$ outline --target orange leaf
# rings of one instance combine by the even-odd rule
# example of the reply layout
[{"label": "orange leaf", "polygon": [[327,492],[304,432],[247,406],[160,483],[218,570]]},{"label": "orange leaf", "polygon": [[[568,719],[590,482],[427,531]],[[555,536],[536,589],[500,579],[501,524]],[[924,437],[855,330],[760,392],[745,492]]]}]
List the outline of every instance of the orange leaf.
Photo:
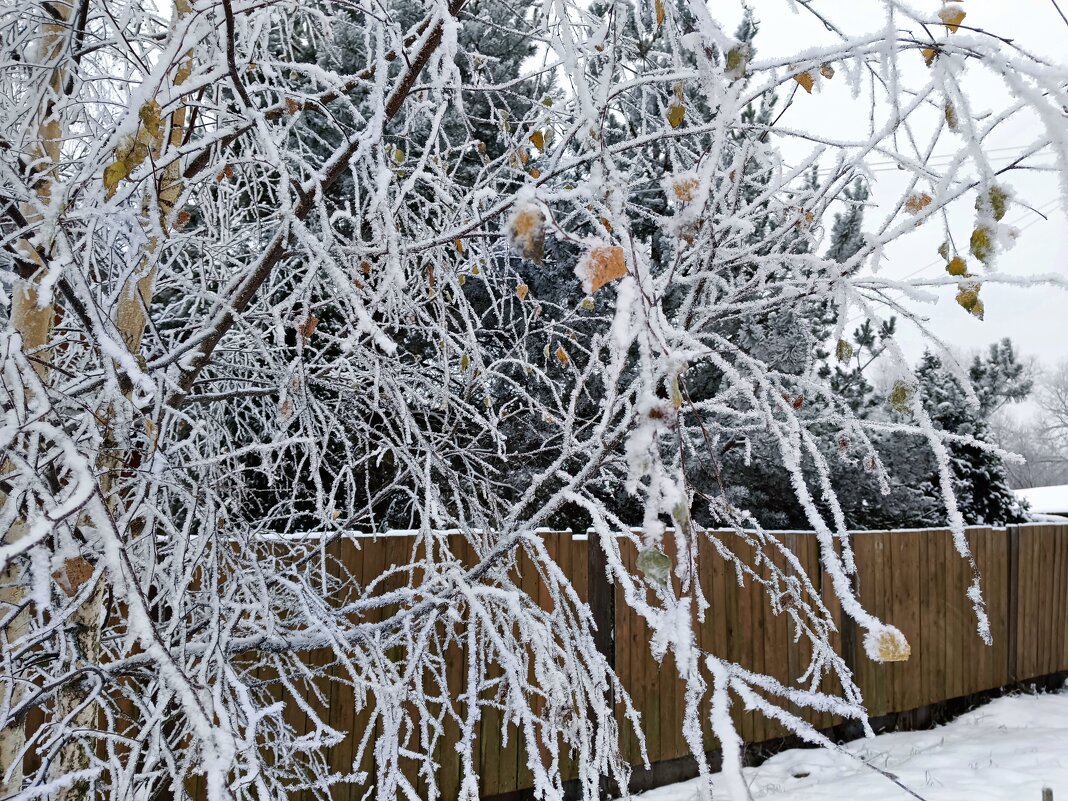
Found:
[{"label": "orange leaf", "polygon": [[907,199],[905,203],[905,209],[912,214],[917,214],[920,212],[932,202],[932,197],[926,193],[913,193]]},{"label": "orange leaf", "polygon": [[811,93],[815,82],[813,77],[809,71],[805,71],[794,76],[794,80],[804,88],[807,93]]},{"label": "orange leaf", "polygon": [[52,575],[56,582],[69,597],[73,597],[84,583],[90,579],[93,573],[93,566],[83,557],[79,556],[65,560],[62,570],[55,571]]},{"label": "orange leaf", "polygon": [[518,299],[522,301],[528,296],[529,290],[528,285],[524,283],[520,283],[516,288],[515,293]]},{"label": "orange leaf", "polygon": [[562,345],[559,344],[555,352],[555,356],[560,363],[565,366],[570,363],[570,359],[569,355]]},{"label": "orange leaf", "polygon": [[949,33],[955,33],[966,16],[966,12],[956,3],[950,3],[943,6],[938,13],[938,17],[946,27]]},{"label": "orange leaf", "polygon": [[544,257],[544,214],[536,207],[529,207],[518,210],[510,221],[508,228],[508,236],[512,246],[520,256],[540,264]]},{"label": "orange leaf", "polygon": [[306,343],[310,339],[317,327],[319,319],[316,315],[312,314],[308,316],[308,318],[301,323],[299,327],[299,332]]},{"label": "orange leaf", "polygon": [[627,270],[623,248],[618,246],[602,245],[591,249],[585,258],[581,260],[576,270],[583,283],[583,289],[589,295],[593,294],[606,284],[627,274]]},{"label": "orange leaf", "polygon": [[699,182],[696,176],[689,175],[675,177],[672,181],[672,189],[677,199],[685,204],[693,201]]}]

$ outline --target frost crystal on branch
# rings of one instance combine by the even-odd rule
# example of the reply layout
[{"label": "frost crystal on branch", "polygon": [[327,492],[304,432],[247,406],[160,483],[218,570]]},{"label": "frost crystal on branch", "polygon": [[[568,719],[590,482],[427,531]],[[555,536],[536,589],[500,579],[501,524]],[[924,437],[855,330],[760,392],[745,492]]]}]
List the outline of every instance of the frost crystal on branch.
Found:
[{"label": "frost crystal on branch", "polygon": [[[139,799],[196,791],[210,800],[279,798],[302,789],[324,799],[342,781],[371,786],[377,798],[476,797],[479,727],[495,721],[520,738],[537,798],[562,798],[568,757],[585,799],[598,797],[604,777],[626,786],[620,731],[641,723],[596,637],[593,614],[537,532],[546,527],[591,529],[620,598],[648,623],[656,658],[671,653],[687,692],[682,731],[706,776],[703,709],[735,772],[740,742],[728,709],[741,702],[822,743],[791,704],[863,720],[863,701],[832,641],[836,619],[789,547],[759,524],[757,468],[772,468],[815,536],[838,604],[861,628],[871,658],[904,659],[910,645],[858,602],[839,462],[855,465],[885,494],[894,478],[876,443],[895,435],[927,441],[959,552],[973,570],[951,472],[954,446],[983,444],[939,428],[894,341],[891,317],[923,324],[908,299],[930,286],[981,318],[981,286],[1008,277],[1006,208],[1021,202],[985,154],[993,133],[1017,116],[1041,121],[1014,169],[1050,155],[1068,173],[1068,72],[985,30],[980,7],[873,0],[862,32],[838,20],[837,0],[797,4],[830,37],[776,53],[759,40],[759,1],[736,29],[704,1],[586,2],[239,0],[10,3],[0,10],[0,275],[1,293],[0,619],[5,687],[0,703],[0,797]],[[758,674],[697,643],[693,624],[710,610],[696,561],[707,552],[762,589],[813,654],[793,685]],[[868,268],[921,225],[945,227],[947,275],[893,282]],[[896,377],[883,417],[861,415],[846,367],[875,345]],[[864,220],[875,159],[891,159],[908,179],[877,221]],[[847,84],[856,94],[841,132],[805,122],[831,87]],[[365,537],[396,528],[412,534],[390,565],[360,559]],[[972,108],[965,72],[1008,91]],[[975,205],[970,230],[949,230],[949,207]],[[340,731],[327,711],[338,697],[352,707],[351,729]],[[456,745],[456,787],[439,787],[439,765]],[[846,323],[858,315],[869,325],[864,343],[850,344]],[[844,369],[830,377],[815,354],[833,347]],[[986,632],[980,576],[968,594]],[[623,546],[641,552],[637,571],[627,569]]]}]

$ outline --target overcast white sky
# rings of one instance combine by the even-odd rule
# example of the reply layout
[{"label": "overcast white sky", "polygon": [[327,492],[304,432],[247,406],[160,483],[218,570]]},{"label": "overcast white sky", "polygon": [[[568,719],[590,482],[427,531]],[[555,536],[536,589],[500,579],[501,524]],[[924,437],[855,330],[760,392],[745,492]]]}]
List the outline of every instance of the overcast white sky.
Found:
[{"label": "overcast white sky", "polygon": [[[954,287],[936,289],[937,303],[914,306],[928,315],[932,332],[966,353],[1006,336],[1013,338],[1023,355],[1036,357],[1048,365],[1068,358],[1068,292],[1048,286],[1020,288],[987,286],[982,290],[987,315],[982,322],[965,313],[954,301]],[[1048,221],[1018,205],[1004,219],[1022,230],[1018,243],[999,258],[997,270],[1012,275],[1068,273],[1068,210],[1063,208],[1056,178],[1049,173],[1013,172],[1003,177],[1020,199],[1049,216]],[[967,23],[1014,39],[1018,45],[1061,64],[1068,62],[1068,28],[1050,0],[966,0]],[[797,9],[787,0],[759,0],[751,3],[762,25],[756,41],[759,58],[798,52],[798,41],[809,47],[828,40],[829,35],[812,15]],[[842,134],[858,122],[862,131],[867,115],[866,104],[853,98],[843,80],[823,81],[811,96],[800,96],[780,124],[809,129],[816,126]],[[942,274],[944,264],[936,253],[944,233],[933,219],[906,242],[889,251],[880,275],[897,278]],[[880,4],[871,0],[836,0],[817,4],[853,35],[875,30],[884,25]],[[1011,124],[988,146],[997,148],[994,167],[1008,164],[1020,148],[1033,142],[1042,132],[1037,120],[1030,118]],[[973,69],[968,74],[973,102],[995,111],[1007,101],[1005,90],[990,76]],[[876,204],[895,202],[905,187],[904,176],[891,166],[877,173],[873,199]],[[965,251],[975,213],[967,201],[951,217],[958,242]],[[924,339],[917,331],[905,327],[899,336],[909,358],[916,359],[924,349]],[[715,14],[722,19],[740,19],[740,3],[712,2]],[[886,212],[877,208],[869,211],[866,228],[871,229]],[[940,8],[940,0],[913,0],[914,8]],[[936,147],[936,154],[953,152],[953,137]],[[918,54],[916,70],[926,70]],[[1068,14],[1068,2],[1061,0],[1061,6]]]}]

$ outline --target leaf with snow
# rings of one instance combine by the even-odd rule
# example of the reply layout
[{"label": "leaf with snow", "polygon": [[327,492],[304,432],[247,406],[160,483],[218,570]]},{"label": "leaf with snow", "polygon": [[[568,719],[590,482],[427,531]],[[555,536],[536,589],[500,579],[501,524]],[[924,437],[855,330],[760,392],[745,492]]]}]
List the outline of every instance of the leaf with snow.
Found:
[{"label": "leaf with snow", "polygon": [[598,244],[590,248],[586,254],[578,263],[575,268],[575,273],[582,283],[583,291],[588,295],[592,295],[605,285],[628,274],[623,247],[605,244]]}]

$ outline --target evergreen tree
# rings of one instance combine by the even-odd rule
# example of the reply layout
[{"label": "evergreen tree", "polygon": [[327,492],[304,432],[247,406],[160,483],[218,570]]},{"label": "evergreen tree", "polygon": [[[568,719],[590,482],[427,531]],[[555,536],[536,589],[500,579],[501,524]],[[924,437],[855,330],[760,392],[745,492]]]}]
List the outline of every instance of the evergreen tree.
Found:
[{"label": "evergreen tree", "polygon": [[980,404],[980,408],[984,417],[988,419],[1007,403],[1023,401],[1031,392],[1035,383],[1026,365],[1018,360],[1012,341],[1007,337],[998,342],[991,344],[985,358],[978,354],[974,358],[969,370],[969,377]]},{"label": "evergreen tree", "polygon": [[[988,414],[1005,402],[1022,399],[1029,390],[1029,383],[1022,378],[1022,368],[1016,360],[1011,343],[1004,341],[993,346],[987,359],[977,357],[970,372],[981,402],[978,408],[970,402],[958,379],[944,367],[940,359],[929,352],[925,353],[916,372],[925,408],[938,429],[986,442],[990,437]],[[947,446],[953,478],[953,488],[961,513],[968,524],[998,526],[1025,521],[1023,510],[1010,489],[1004,462],[998,455],[975,445],[951,441]],[[927,482],[931,492],[940,494],[940,479],[935,469]]]}]

